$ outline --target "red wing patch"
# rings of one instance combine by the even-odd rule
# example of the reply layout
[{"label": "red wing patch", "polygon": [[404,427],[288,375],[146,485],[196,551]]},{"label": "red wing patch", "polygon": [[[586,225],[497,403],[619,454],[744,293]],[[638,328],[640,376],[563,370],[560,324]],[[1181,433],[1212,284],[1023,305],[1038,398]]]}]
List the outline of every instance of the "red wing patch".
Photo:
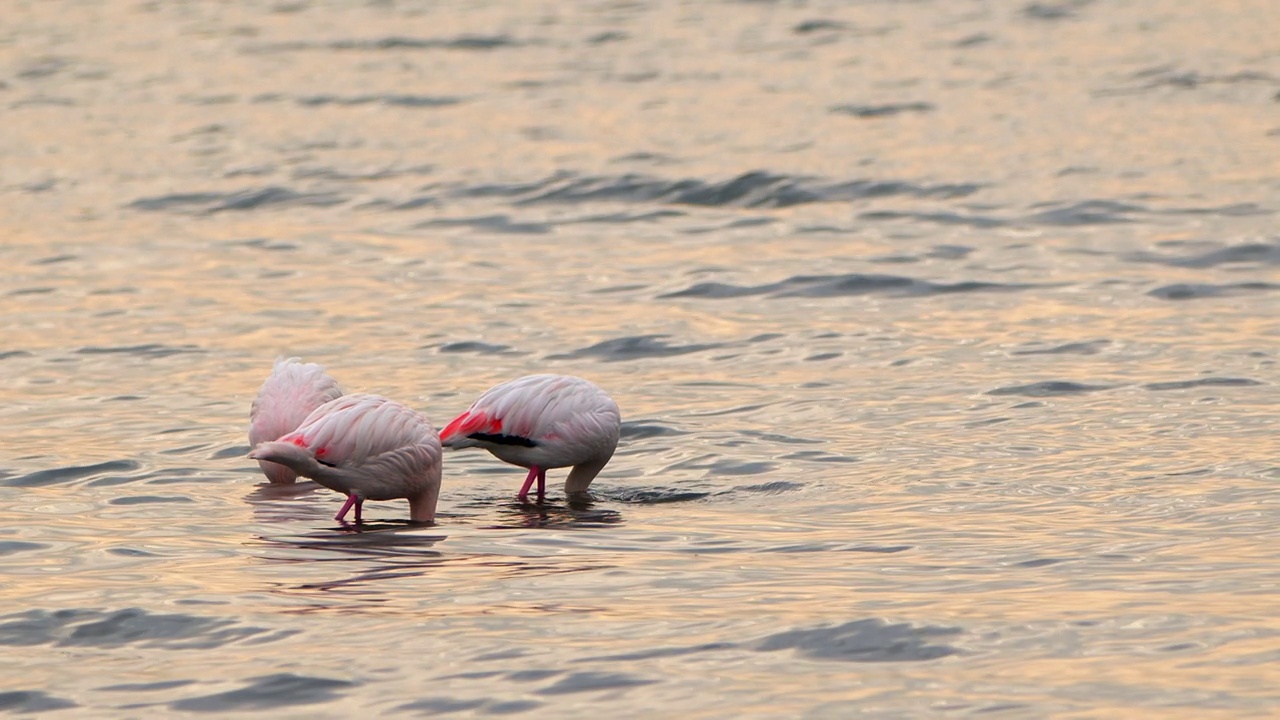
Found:
[{"label": "red wing patch", "polygon": [[468,436],[474,433],[501,434],[502,428],[502,421],[498,418],[490,418],[482,412],[471,413],[467,412],[456,418],[446,426],[440,434],[442,440],[446,440],[456,435]]}]

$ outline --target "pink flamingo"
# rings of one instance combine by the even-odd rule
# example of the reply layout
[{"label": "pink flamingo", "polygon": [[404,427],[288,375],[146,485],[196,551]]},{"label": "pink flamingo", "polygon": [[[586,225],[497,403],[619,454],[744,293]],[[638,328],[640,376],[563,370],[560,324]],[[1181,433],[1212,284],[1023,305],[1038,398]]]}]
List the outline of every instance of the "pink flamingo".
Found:
[{"label": "pink flamingo", "polygon": [[548,469],[572,466],[565,483],[566,495],[584,492],[612,457],[619,439],[620,413],[618,405],[601,389],[587,380],[570,376],[542,374],[527,376],[498,385],[488,390],[463,413],[447,425],[441,433],[443,445],[452,448],[482,447],[504,462],[530,469],[517,497],[525,503],[532,483],[536,480],[538,502],[545,500],[545,474]]},{"label": "pink flamingo", "polygon": [[441,483],[441,445],[436,431],[423,415],[395,401],[377,395],[353,394],[326,403],[312,412],[297,429],[275,441],[264,442],[253,449],[249,458],[284,464],[294,472],[348,497],[335,519],[341,522],[354,505],[356,523],[362,522],[362,505],[365,500],[384,500],[407,498],[410,505],[410,520],[417,522],[433,522]]},{"label": "pink flamingo", "polygon": [[[265,380],[252,404],[250,415],[251,421],[248,435],[251,448],[265,441],[273,441],[296,429],[314,410],[325,403],[342,396],[342,390],[334,379],[319,365],[312,363],[302,363],[299,358],[281,358],[276,359],[271,375]],[[259,466],[270,482],[277,484],[294,484],[297,475],[286,466],[266,461],[259,461]]]}]

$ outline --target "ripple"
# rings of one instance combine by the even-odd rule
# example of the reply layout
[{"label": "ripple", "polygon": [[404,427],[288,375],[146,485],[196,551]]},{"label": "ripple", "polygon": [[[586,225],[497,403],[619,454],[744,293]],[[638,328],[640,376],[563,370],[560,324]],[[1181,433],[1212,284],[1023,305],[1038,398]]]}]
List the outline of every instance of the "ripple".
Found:
[{"label": "ripple", "polygon": [[1017,395],[1031,397],[1050,397],[1081,394],[1111,389],[1119,386],[1113,385],[1091,385],[1066,381],[1044,381],[1030,384],[1004,387],[988,391],[987,395]]},{"label": "ripple", "polygon": [[1052,347],[1012,351],[1011,355],[1092,355],[1097,354],[1111,342],[1107,340],[1097,340],[1095,341],[1066,343]]},{"label": "ripple", "polygon": [[52,696],[43,691],[35,690],[20,690],[16,691],[0,692],[0,711],[6,711],[12,713],[35,713],[77,707],[75,702]]},{"label": "ripple", "polygon": [[755,171],[721,182],[692,179],[670,180],[637,174],[585,177],[561,173],[544,180],[527,183],[488,185],[461,188],[454,193],[464,197],[506,197],[518,204],[603,202],[636,202],[718,207],[787,207],[809,203],[842,202],[871,198],[893,196],[942,199],[964,197],[981,189],[979,184],[952,184],[929,186],[899,181],[856,180],[843,182],[824,181],[808,178]]},{"label": "ripple", "polygon": [[1211,377],[1184,381],[1150,383],[1141,386],[1145,389],[1155,391],[1186,389],[1198,387],[1242,387],[1263,385],[1261,381],[1246,378]]},{"label": "ripple", "polygon": [[1221,248],[1199,254],[1186,256],[1166,255],[1144,252],[1127,255],[1122,258],[1131,262],[1160,264],[1175,267],[1199,269],[1210,268],[1228,264],[1247,264],[1280,265],[1280,244],[1258,243],[1249,243]]},{"label": "ripple", "polygon": [[541,695],[557,695],[606,690],[615,690],[652,684],[659,681],[625,673],[591,672],[578,672],[570,675],[549,686],[535,692]]},{"label": "ripple", "polygon": [[438,347],[438,352],[445,353],[473,353],[485,355],[497,355],[510,354],[514,352],[510,345],[492,344],[476,341],[460,341],[443,344]]},{"label": "ripple", "polygon": [[455,50],[482,51],[521,46],[525,44],[506,35],[477,35],[466,34],[451,38],[419,38],[400,36],[392,36],[374,39],[337,40],[325,42],[313,42],[305,41],[255,44],[244,48],[245,52],[258,53],[291,52],[313,50],[342,51]]},{"label": "ripple", "polygon": [[42,543],[35,543],[23,541],[0,541],[0,557],[13,554],[20,552],[25,552],[47,548],[49,545]]},{"label": "ripple", "polygon": [[931,112],[937,108],[934,104],[926,102],[909,102],[903,103],[880,105],[837,105],[829,107],[829,113],[848,115],[860,118],[881,118],[906,113],[922,113]]},{"label": "ripple", "polygon": [[387,95],[360,95],[343,97],[331,95],[301,96],[294,98],[297,104],[310,107],[333,105],[340,106],[357,106],[375,104],[396,107],[421,108],[432,108],[452,106],[462,102],[462,98],[447,96],[398,95]]},{"label": "ripple", "polygon": [[[17,646],[51,645],[62,647],[72,646],[110,648],[138,644],[142,646],[176,650],[215,648],[269,632],[266,628],[239,626],[232,620],[205,618],[182,614],[158,614],[135,608],[110,612],[91,609],[33,610],[0,617],[0,645]],[[257,639],[271,641],[295,634],[290,630]]]},{"label": "ripple", "polygon": [[277,186],[255,189],[248,189],[231,193],[181,193],[134,200],[125,206],[130,208],[145,211],[168,211],[210,214],[227,211],[244,211],[272,207],[294,207],[299,206],[328,207],[344,203],[346,199],[335,193],[304,193]]},{"label": "ripple", "polygon": [[189,698],[172,703],[170,707],[176,710],[199,712],[220,712],[266,710],[331,701],[342,697],[338,690],[360,686],[357,682],[316,677],[301,676],[287,673],[251,678],[249,684],[237,690]]},{"label": "ripple", "polygon": [[598,358],[606,362],[619,362],[643,359],[675,356],[728,347],[726,343],[675,345],[667,343],[662,339],[669,336],[661,334],[624,337],[605,341],[567,353],[548,356],[548,359],[565,359]]},{"label": "ripple", "polygon": [[71,482],[104,474],[124,473],[139,470],[142,465],[132,460],[118,460],[82,466],[73,466],[43,470],[21,476],[6,479],[0,484],[16,487],[41,487]]},{"label": "ripple", "polygon": [[792,649],[811,659],[862,662],[912,662],[932,660],[958,653],[959,649],[946,645],[930,644],[930,639],[958,634],[959,628],[927,626],[915,626],[903,623],[891,624],[877,618],[850,622],[836,627],[823,627],[806,630],[792,630],[768,636],[755,643],[753,649],[763,652]]},{"label": "ripple", "polygon": [[124,346],[88,346],[77,349],[75,354],[90,355],[101,355],[124,354],[150,358],[163,358],[179,354],[204,353],[205,349],[193,345],[173,346],[151,343],[142,345]]},{"label": "ripple", "polygon": [[954,283],[939,283],[901,276],[852,273],[844,275],[794,276],[778,282],[753,286],[743,286],[717,282],[698,283],[683,290],[659,295],[659,299],[682,298],[729,299],[747,296],[764,295],[774,298],[813,297],[819,298],[879,294],[901,297],[912,297],[971,292],[1010,292],[1045,286],[969,281]]},{"label": "ripple", "polygon": [[1151,290],[1147,294],[1161,299],[1177,301],[1221,297],[1229,297],[1270,291],[1280,289],[1280,285],[1263,282],[1247,282],[1232,284],[1190,284],[1182,283],[1165,286]]}]

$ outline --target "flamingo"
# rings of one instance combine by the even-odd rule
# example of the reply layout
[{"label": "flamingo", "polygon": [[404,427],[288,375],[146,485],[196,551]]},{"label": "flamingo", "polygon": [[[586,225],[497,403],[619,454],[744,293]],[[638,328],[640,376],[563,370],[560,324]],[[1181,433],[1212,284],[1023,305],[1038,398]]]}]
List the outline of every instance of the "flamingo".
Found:
[{"label": "flamingo", "polygon": [[[327,402],[342,396],[342,391],[337,383],[320,365],[302,362],[299,358],[280,358],[276,359],[271,375],[264,382],[251,406],[249,436],[250,447],[265,441],[273,441],[296,429],[312,411]],[[266,461],[259,461],[259,467],[272,484],[293,484],[298,476],[286,466]]]},{"label": "flamingo", "polygon": [[441,483],[441,447],[438,435],[427,418],[418,412],[385,397],[367,394],[351,394],[326,403],[311,413],[297,429],[275,441],[263,442],[250,451],[249,458],[283,464],[299,475],[310,478],[321,485],[346,495],[348,499],[334,518],[341,522],[354,505],[356,523],[362,523],[362,506],[365,500],[409,499],[411,521],[433,522]]},{"label": "flamingo", "polygon": [[537,374],[502,383],[488,390],[463,413],[449,423],[441,433],[443,445],[451,448],[482,447],[502,461],[530,470],[517,496],[524,503],[536,478],[538,502],[545,499],[545,476],[548,469],[572,466],[565,483],[566,495],[584,492],[612,457],[619,439],[620,411],[615,401],[596,385],[582,378],[550,374]]}]

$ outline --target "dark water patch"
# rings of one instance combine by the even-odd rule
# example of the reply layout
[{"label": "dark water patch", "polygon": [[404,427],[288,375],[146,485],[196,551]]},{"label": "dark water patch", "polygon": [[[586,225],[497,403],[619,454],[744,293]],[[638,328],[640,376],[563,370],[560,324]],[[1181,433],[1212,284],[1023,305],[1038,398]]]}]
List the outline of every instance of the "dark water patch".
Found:
[{"label": "dark water patch", "polygon": [[117,692],[150,692],[159,691],[181,687],[194,683],[194,680],[172,680],[170,681],[162,681],[150,683],[130,683],[107,686],[97,688],[98,691]]},{"label": "dark water patch", "polygon": [[945,199],[967,196],[982,188],[977,184],[919,185],[907,182],[861,180],[835,182],[755,171],[721,182],[692,179],[671,180],[636,174],[613,176],[582,177],[562,172],[542,181],[502,185],[486,185],[458,189],[455,194],[465,197],[507,197],[517,204],[609,202],[659,203],[710,207],[741,207],[774,208],[821,202],[840,202],[892,196]]},{"label": "dark water patch", "polygon": [[685,298],[726,299],[757,295],[779,298],[805,297],[822,298],[875,294],[902,297],[912,297],[973,292],[1012,292],[1045,285],[1010,284],[975,281],[964,281],[956,283],[939,283],[902,276],[853,273],[844,275],[795,276],[778,282],[754,286],[741,286],[716,282],[702,282],[682,290],[661,295],[658,299]]},{"label": "dark water patch", "polygon": [[1075,17],[1077,10],[1089,4],[1093,0],[1068,0],[1064,2],[1034,2],[1027,5],[1023,8],[1023,14],[1030,19],[1046,21],[1064,20]]},{"label": "dark water patch", "polygon": [[880,211],[871,211],[858,214],[860,220],[875,221],[910,220],[944,225],[972,227],[977,228],[995,228],[1010,225],[1009,221],[993,217],[981,215],[965,215],[953,212]]},{"label": "dark water patch", "polygon": [[[723,459],[714,462],[707,470],[707,475],[727,475],[731,476],[764,474],[770,472],[776,468],[776,463],[761,461],[742,461]],[[748,491],[758,491],[753,488],[762,488],[766,486],[744,486],[736,489]],[[785,486],[791,483],[780,483]]]},{"label": "dark water patch", "polygon": [[861,461],[859,457],[846,455],[835,455],[820,451],[803,451],[788,454],[780,457],[780,459],[789,460],[799,460],[812,462],[835,463],[856,463]]},{"label": "dark water patch", "polygon": [[527,700],[517,700],[515,701],[491,702],[484,707],[484,714],[493,715],[507,715],[523,713],[542,707],[543,704],[535,701]]},{"label": "dark water patch", "polygon": [[46,56],[26,62],[16,73],[16,77],[28,80],[41,80],[58,74],[72,65],[72,60],[66,57],[52,56]]},{"label": "dark water patch", "polygon": [[436,227],[468,227],[479,230],[508,234],[543,234],[551,232],[553,226],[547,223],[524,221],[513,221],[508,215],[489,215],[469,218],[442,218],[425,221],[412,226],[417,229]]},{"label": "dark water patch", "polygon": [[139,470],[142,466],[134,461],[125,460],[123,461],[111,461],[83,466],[72,466],[38,471],[26,475],[5,479],[2,484],[14,487],[41,487],[72,482],[97,475],[109,473],[124,473]]},{"label": "dark water patch", "polygon": [[828,352],[826,353],[820,353],[808,356],[803,361],[810,362],[817,362],[835,359],[843,356],[843,352]]},{"label": "dark water patch", "polygon": [[769,442],[787,444],[819,444],[825,441],[818,439],[799,437],[773,432],[766,432],[750,430],[743,430],[739,433],[744,436],[755,438]]},{"label": "dark water patch", "polygon": [[640,222],[654,222],[676,217],[683,217],[689,214],[685,212],[676,210],[659,210],[635,213],[611,213],[587,216],[563,223],[561,224],[587,224],[594,223],[617,224],[628,224]]},{"label": "dark water patch", "polygon": [[53,611],[33,610],[0,617],[0,645],[15,646],[53,645],[60,647],[86,647],[113,648],[136,644],[141,646],[177,650],[216,648],[266,632],[265,628],[249,627],[236,627],[233,621],[178,614],[158,614],[135,608],[111,612],[88,609],[73,609]]},{"label": "dark water patch", "polygon": [[1012,351],[1011,355],[1096,355],[1111,342],[1107,340],[1068,343],[1047,348],[1041,348]]},{"label": "dark water patch", "polygon": [[512,681],[519,682],[528,682],[544,680],[563,674],[563,671],[558,670],[540,669],[528,670],[517,671],[506,674],[505,678]]},{"label": "dark water patch", "polygon": [[1210,377],[1184,381],[1162,382],[1145,384],[1141,387],[1148,390],[1157,391],[1187,389],[1201,387],[1239,387],[1258,386],[1264,384],[1259,381],[1247,378]]},{"label": "dark water patch", "polygon": [[994,37],[986,33],[976,33],[968,35],[953,42],[951,47],[960,48],[966,48],[975,47],[987,44],[994,41]]},{"label": "dark water patch", "polygon": [[50,294],[56,291],[56,289],[52,287],[34,287],[14,290],[9,292],[8,295],[13,296],[39,295]]},{"label": "dark water patch", "polygon": [[207,352],[203,348],[193,345],[174,346],[150,343],[141,345],[125,346],[88,346],[77,349],[74,353],[84,355],[98,355],[125,354],[148,358],[163,358],[181,354],[200,353]]},{"label": "dark water patch", "polygon": [[864,119],[881,118],[907,113],[922,113],[931,112],[937,108],[934,104],[926,102],[908,102],[902,103],[879,105],[855,105],[849,104],[832,106],[828,108],[830,113],[848,115]]},{"label": "dark water patch", "polygon": [[1060,558],[1039,558],[1013,563],[1015,567],[1032,568],[1046,567],[1070,561],[1068,559]]},{"label": "dark water patch", "polygon": [[[770,495],[776,495],[799,490],[803,488],[804,484],[787,481],[774,481],[761,484],[738,486],[734,487],[730,492],[746,492]],[[752,466],[755,471],[754,466],[770,466],[766,468],[755,472],[747,472],[721,473],[725,474],[754,474],[772,469],[774,463],[744,463],[740,465]]]},{"label": "dark water patch", "polygon": [[125,557],[131,557],[135,558],[142,557],[160,557],[159,554],[133,548],[111,548],[106,551],[110,554]]},{"label": "dark water patch", "polygon": [[60,254],[35,260],[30,264],[39,266],[48,265],[59,264],[79,259],[79,256],[72,254]]},{"label": "dark water patch", "polygon": [[0,711],[12,713],[36,713],[65,709],[79,706],[74,702],[56,697],[39,690],[20,690],[16,691],[0,692]]},{"label": "dark water patch", "polygon": [[592,672],[574,673],[550,686],[536,691],[539,695],[558,695],[607,690],[617,690],[653,684],[659,681],[624,673]]},{"label": "dark water patch", "polygon": [[638,504],[661,504],[702,500],[710,496],[711,492],[690,491],[671,488],[654,488],[628,488],[610,492],[607,496],[600,493],[600,496],[613,501]]},{"label": "dark water patch", "polygon": [[444,344],[438,347],[438,352],[445,353],[473,353],[487,355],[495,355],[510,354],[514,352],[511,346],[485,343],[477,341],[458,341]]},{"label": "dark water patch", "polygon": [[1091,385],[1067,381],[1044,381],[1030,384],[1004,387],[988,391],[987,395],[1001,396],[1006,395],[1016,395],[1030,397],[1051,397],[1075,395],[1111,389],[1119,386],[1113,385]]},{"label": "dark water patch", "polygon": [[250,450],[249,445],[238,445],[227,447],[217,451],[208,456],[211,459],[243,458]]},{"label": "dark water patch", "polygon": [[0,351],[0,360],[3,360],[16,357],[27,357],[32,356],[32,353],[22,350],[15,350],[13,351]]},{"label": "dark water patch", "polygon": [[824,627],[808,630],[791,630],[765,637],[753,644],[753,649],[765,652],[792,649],[811,659],[859,662],[912,662],[933,660],[958,653],[958,649],[947,645],[931,644],[931,639],[959,634],[960,628],[929,626],[914,626],[906,623],[890,624],[877,618],[850,622],[836,627]]},{"label": "dark water patch", "polygon": [[658,334],[624,337],[605,341],[567,353],[548,356],[551,360],[568,359],[597,358],[607,362],[620,362],[683,355],[727,347],[725,343],[675,345],[666,342],[662,339],[670,336]]},{"label": "dark water patch", "polygon": [[[364,182],[391,179],[407,176],[418,176],[432,174],[435,170],[434,165],[420,165],[403,168],[382,168],[374,170],[360,171],[347,171],[324,167],[299,168],[292,173],[293,179],[318,179],[342,181],[359,181]],[[290,244],[290,249],[297,246]]]},{"label": "dark water patch", "polygon": [[1164,286],[1149,291],[1147,295],[1161,299],[1177,301],[1237,296],[1271,291],[1280,289],[1280,285],[1263,282],[1246,282],[1231,284],[1196,284],[1182,283]]},{"label": "dark water patch", "polygon": [[738,644],[725,642],[717,642],[685,647],[671,647],[639,651],[630,653],[582,658],[575,661],[582,663],[607,662],[630,662],[660,658],[676,657],[704,652],[738,648]]},{"label": "dark water patch", "polygon": [[1131,94],[1166,88],[1172,88],[1176,90],[1195,90],[1206,86],[1221,85],[1258,84],[1272,86],[1280,86],[1280,78],[1265,72],[1253,71],[1241,71],[1225,74],[1208,74],[1195,71],[1185,71],[1169,65],[1165,65],[1145,69],[1134,73],[1129,77],[1137,84],[1128,87],[1114,88],[1097,91],[1093,94],[1100,96]]},{"label": "dark water patch", "polygon": [[119,505],[128,506],[132,505],[155,504],[190,503],[195,502],[191,498],[183,496],[156,496],[145,495],[141,496],[129,496],[113,498],[108,503],[112,505]]},{"label": "dark water patch", "polygon": [[340,690],[359,686],[355,682],[316,677],[301,676],[288,673],[282,673],[253,678],[247,686],[237,690],[185,699],[171,704],[171,709],[195,712],[219,712],[267,710],[332,701],[341,697]]},{"label": "dark water patch", "polygon": [[277,186],[270,186],[265,188],[245,190],[231,193],[182,193],[139,199],[128,203],[125,207],[145,211],[166,211],[208,214],[231,211],[245,211],[276,207],[328,207],[345,203],[346,199],[335,193],[303,193]]},{"label": "dark water patch", "polygon": [[1060,227],[1069,227],[1095,225],[1117,224],[1134,222],[1133,215],[1148,212],[1146,208],[1137,205],[1106,200],[1090,200],[1064,205],[1057,203],[1044,203],[1040,205],[1053,208],[1037,212],[1022,219],[1024,223]]},{"label": "dark water patch", "polygon": [[25,552],[42,549],[49,547],[47,544],[22,541],[10,541],[0,540],[0,557],[9,555],[21,552]]},{"label": "dark water patch", "polygon": [[357,106],[375,104],[396,107],[419,108],[431,108],[452,106],[462,102],[462,98],[446,96],[397,95],[383,95],[336,96],[332,95],[299,96],[294,99],[297,104],[310,107],[333,105],[338,106]]},{"label": "dark water patch", "polygon": [[826,19],[814,19],[801,22],[792,27],[791,30],[794,34],[803,35],[821,32],[834,32],[847,30],[851,27],[845,22]]},{"label": "dark water patch", "polygon": [[441,697],[432,697],[397,706],[394,710],[402,712],[419,712],[431,716],[455,713],[482,708],[487,702],[483,700],[463,700]]},{"label": "dark water patch", "polygon": [[630,35],[624,32],[614,31],[604,31],[591,36],[587,38],[586,43],[593,45],[599,45],[614,42],[618,42],[630,39]]},{"label": "dark water patch", "polygon": [[657,423],[646,423],[638,421],[624,421],[621,426],[620,439],[632,441],[659,437],[686,435],[688,433]]},{"label": "dark water patch", "polygon": [[1213,250],[1205,253],[1188,256],[1164,255],[1147,252],[1133,253],[1122,258],[1134,262],[1162,264],[1168,266],[1200,269],[1215,267],[1220,265],[1241,263],[1245,264],[1280,265],[1280,244],[1260,243],[1247,243]]},{"label": "dark water patch", "polygon": [[382,38],[339,40],[325,42],[305,41],[254,44],[244,48],[244,52],[257,53],[291,52],[315,50],[350,51],[429,50],[484,51],[510,47],[517,47],[527,44],[505,35],[477,35],[466,34],[451,38],[418,38],[402,36],[391,36]]}]

